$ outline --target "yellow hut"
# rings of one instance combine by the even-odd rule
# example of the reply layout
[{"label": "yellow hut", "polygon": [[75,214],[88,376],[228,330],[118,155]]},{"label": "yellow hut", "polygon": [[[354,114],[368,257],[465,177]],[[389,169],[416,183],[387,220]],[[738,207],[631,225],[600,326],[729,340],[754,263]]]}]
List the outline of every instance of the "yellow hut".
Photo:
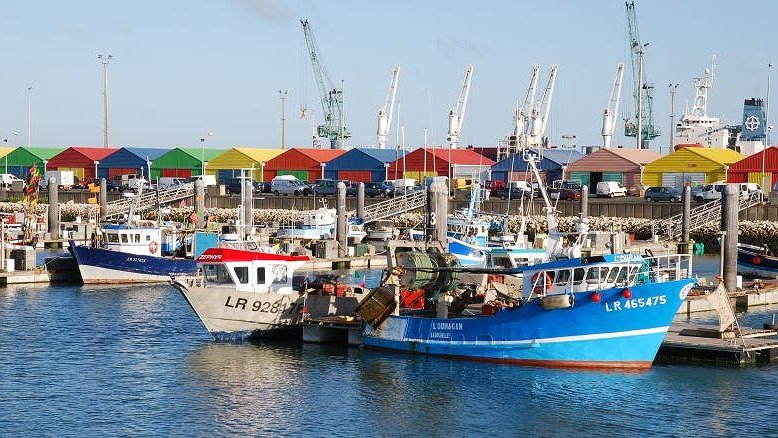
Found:
[{"label": "yellow hut", "polygon": [[234,147],[215,157],[209,161],[206,170],[206,174],[216,175],[219,184],[224,184],[232,177],[240,175],[241,169],[254,168],[254,178],[259,181],[264,181],[264,164],[273,158],[286,151],[281,149],[274,149],[243,147]]},{"label": "yellow hut", "polygon": [[743,159],[743,155],[731,149],[727,149],[696,147],[685,147],[645,165],[643,169],[642,181],[644,186],[652,187],[659,186],[672,187],[680,190],[688,182],[693,188],[708,183],[726,180],[729,166]]}]

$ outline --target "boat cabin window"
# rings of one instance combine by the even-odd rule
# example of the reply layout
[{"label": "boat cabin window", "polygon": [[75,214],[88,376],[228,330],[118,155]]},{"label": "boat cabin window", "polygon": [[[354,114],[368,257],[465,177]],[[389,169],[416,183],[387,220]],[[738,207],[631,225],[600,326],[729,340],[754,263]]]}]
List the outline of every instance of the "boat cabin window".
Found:
[{"label": "boat cabin window", "polygon": [[247,284],[249,281],[249,274],[248,267],[246,266],[239,266],[234,268],[234,272],[239,283],[242,284]]},{"label": "boat cabin window", "polygon": [[619,272],[619,268],[617,267],[612,267],[609,274],[607,277],[607,283],[615,283],[616,281],[617,276]]},{"label": "boat cabin window", "polygon": [[570,271],[565,269],[566,270],[561,270],[557,272],[556,280],[555,284],[558,286],[565,286],[568,284],[570,277]]},{"label": "boat cabin window", "polygon": [[585,274],[585,270],[582,268],[575,268],[574,271],[573,277],[573,281],[574,285],[579,285],[584,280]]},{"label": "boat cabin window", "polygon": [[592,285],[596,285],[604,281],[608,276],[609,268],[605,267],[596,268],[598,267],[593,267],[588,270],[586,277],[586,282]]},{"label": "boat cabin window", "polygon": [[109,243],[119,243],[119,239],[118,234],[114,233],[106,233],[106,241]]},{"label": "boat cabin window", "polygon": [[224,265],[220,264],[207,264],[203,266],[203,274],[207,282],[211,283],[224,284],[232,284],[233,282],[227,270]]},{"label": "boat cabin window", "polygon": [[140,234],[134,234],[135,238],[134,242],[136,243],[140,243],[141,239],[140,238]]},{"label": "boat cabin window", "polygon": [[287,266],[283,265],[274,265],[271,267],[271,271],[273,279],[273,284],[286,284],[288,279],[287,278]]},{"label": "boat cabin window", "polygon": [[151,239],[151,235],[148,235],[147,233],[146,237],[146,241],[150,241]]},{"label": "boat cabin window", "polygon": [[121,233],[121,243],[128,243],[128,237],[126,233]]},{"label": "boat cabin window", "polygon": [[256,283],[259,284],[265,284],[265,268],[260,266],[257,270],[256,279],[257,277]]}]

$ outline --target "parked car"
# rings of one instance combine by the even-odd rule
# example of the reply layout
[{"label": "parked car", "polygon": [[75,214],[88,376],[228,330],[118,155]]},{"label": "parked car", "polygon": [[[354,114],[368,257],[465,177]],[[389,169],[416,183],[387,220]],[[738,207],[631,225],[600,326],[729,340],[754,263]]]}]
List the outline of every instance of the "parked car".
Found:
[{"label": "parked car", "polygon": [[381,183],[377,182],[369,182],[365,184],[365,197],[381,197],[385,196]]},{"label": "parked car", "polygon": [[510,196],[510,199],[520,199],[523,197],[529,197],[531,192],[518,188],[514,187],[510,189],[504,186],[490,190],[490,198],[498,198],[502,200],[508,199]]},{"label": "parked car", "polygon": [[653,201],[656,202],[660,201],[679,202],[682,196],[680,192],[673,188],[669,187],[663,187],[650,187],[645,191],[644,199],[649,202]]},{"label": "parked car", "polygon": [[596,195],[599,197],[609,197],[611,198],[619,196],[625,197],[627,193],[626,188],[620,183],[615,181],[602,181],[597,184],[596,191]]},{"label": "parked car", "polygon": [[337,195],[337,185],[338,181],[331,179],[316,179],[311,187],[312,192],[317,196],[333,196]]},{"label": "parked car", "polygon": [[13,183],[17,181],[21,182],[22,180],[16,176],[12,174],[0,174],[0,187],[6,188],[10,187]]},{"label": "parked car", "polygon": [[[242,193],[243,182],[249,177],[233,177],[235,178],[230,178],[227,182],[225,189],[228,194],[235,193]],[[261,193],[262,187],[261,183],[257,181],[252,181],[252,184],[254,193]]]},{"label": "parked car", "polygon": [[574,180],[555,180],[546,190],[548,195],[551,200],[556,200],[560,199],[565,200],[571,200],[580,199],[581,182]]},{"label": "parked car", "polygon": [[311,193],[312,189],[306,182],[300,180],[296,177],[292,175],[281,175],[273,178],[271,182],[271,189],[273,194],[278,195],[286,195],[305,196]]}]

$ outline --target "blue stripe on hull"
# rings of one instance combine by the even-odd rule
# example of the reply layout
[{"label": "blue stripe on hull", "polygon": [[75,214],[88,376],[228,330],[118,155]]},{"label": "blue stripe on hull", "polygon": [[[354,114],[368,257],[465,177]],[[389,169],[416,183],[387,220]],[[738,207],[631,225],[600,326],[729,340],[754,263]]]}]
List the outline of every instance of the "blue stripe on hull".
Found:
[{"label": "blue stripe on hull", "polygon": [[550,366],[650,366],[672,320],[694,282],[690,279],[663,283],[655,283],[631,287],[632,298],[624,299],[622,287],[599,292],[602,298],[598,303],[591,300],[592,292],[576,293],[574,306],[564,309],[544,310],[535,299],[517,310],[500,312],[494,316],[444,319],[417,317],[390,317],[377,329],[366,328],[364,339],[365,346],[422,354],[443,355],[510,362],[546,364]]},{"label": "blue stripe on hull", "polygon": [[194,274],[197,270],[197,263],[191,259],[177,259],[140,255],[83,246],[72,246],[73,253],[80,266],[91,266],[128,274],[128,279],[133,274],[157,275],[166,279],[172,274]]}]

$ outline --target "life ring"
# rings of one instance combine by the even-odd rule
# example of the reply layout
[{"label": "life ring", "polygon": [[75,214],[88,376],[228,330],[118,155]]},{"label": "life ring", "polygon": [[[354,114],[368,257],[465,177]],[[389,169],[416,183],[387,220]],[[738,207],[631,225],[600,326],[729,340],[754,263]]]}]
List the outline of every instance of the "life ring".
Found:
[{"label": "life ring", "polygon": [[762,260],[761,257],[757,256],[754,256],[752,259],[753,264],[757,265],[761,264]]},{"label": "life ring", "polygon": [[538,279],[541,272],[536,272],[533,276],[531,280],[533,285],[535,285],[533,290],[536,295],[545,295],[546,292],[551,289],[552,285],[552,281],[551,276],[547,272],[543,274],[545,278],[545,283],[541,289],[541,284],[538,283]]},{"label": "life ring", "polygon": [[155,240],[153,240],[149,242],[149,251],[151,254],[155,254],[156,253],[158,248],[157,243]]}]

